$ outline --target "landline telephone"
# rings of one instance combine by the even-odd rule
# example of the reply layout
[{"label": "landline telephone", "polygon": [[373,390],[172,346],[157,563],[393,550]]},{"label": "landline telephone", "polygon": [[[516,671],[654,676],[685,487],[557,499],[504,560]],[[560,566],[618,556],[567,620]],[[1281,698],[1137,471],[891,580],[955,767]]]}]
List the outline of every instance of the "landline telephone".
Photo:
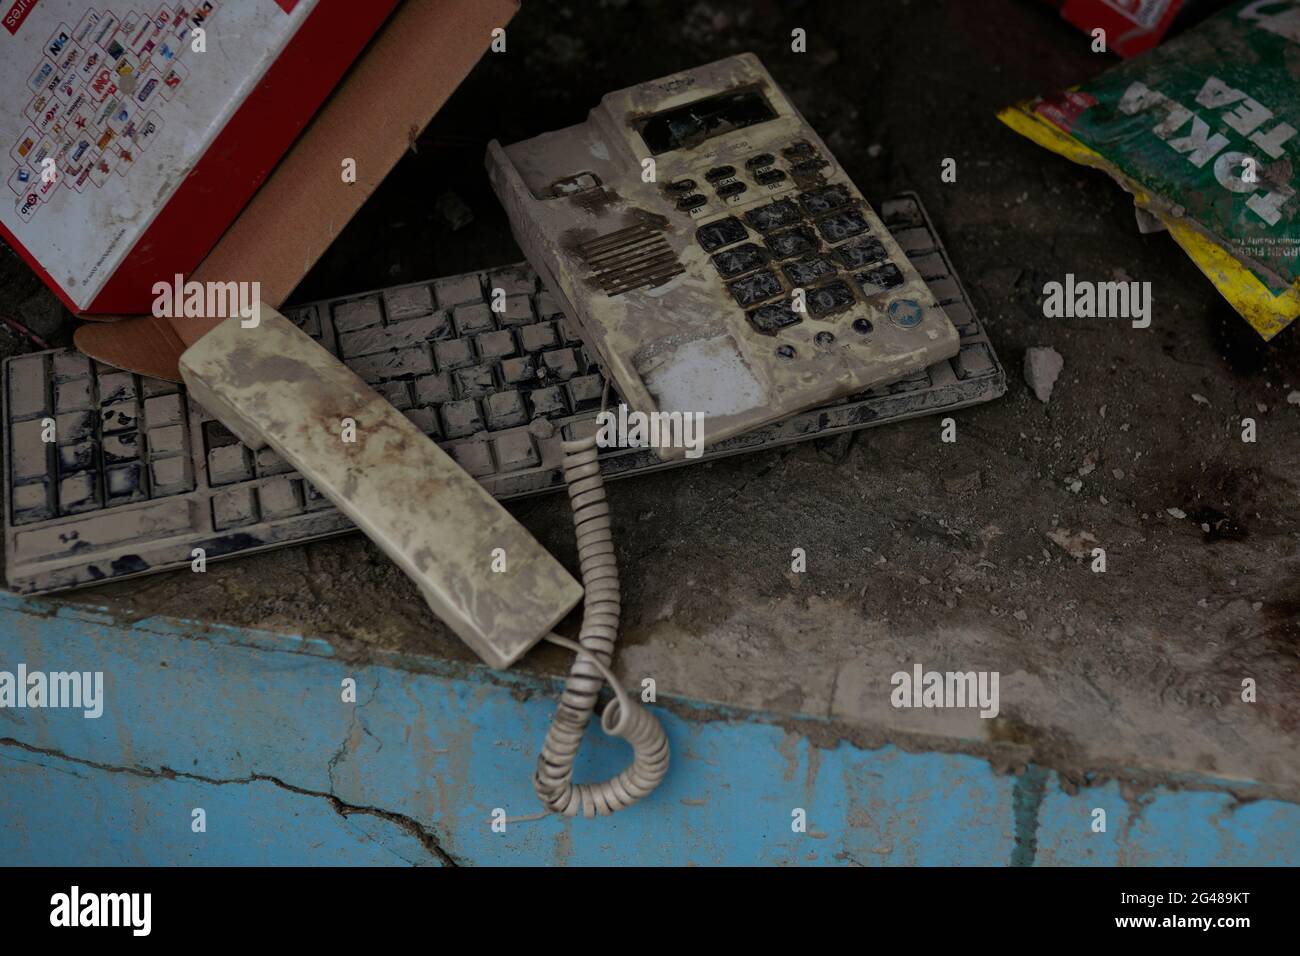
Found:
[{"label": "landline telephone", "polygon": [[[587,122],[506,148],[489,145],[488,168],[521,245],[633,408],[705,414],[711,443],[816,405],[898,379],[956,353],[959,337],[926,285],[820,140],[753,55],[742,55],[606,96]],[[553,813],[592,816],[612,813],[651,793],[667,773],[670,748],[659,721],[624,691],[610,670],[621,610],[615,553],[594,433],[561,443],[580,559],[582,587],[480,486],[402,414],[293,323],[263,304],[256,327],[231,318],[201,338],[181,356],[181,373],[195,398],[252,449],[269,445],[360,527],[415,581],[434,612],[493,667],[508,667],[541,639],[577,652],[534,776],[535,791]],[[599,721],[604,731],[633,745],[633,761],[620,775],[599,784],[574,784],[572,768],[604,680],[616,694]],[[585,608],[578,643],[551,633],[582,596]],[[351,418],[356,441],[340,442],[337,426]],[[492,570],[493,554],[505,548],[508,572]],[[666,178],[642,181],[646,159]]]},{"label": "landline telephone", "polygon": [[640,412],[702,413],[712,443],[847,395],[902,378],[957,353],[960,337],[926,285],[832,154],[753,54],[743,54],[606,95],[586,122],[508,146],[490,142],[487,159],[490,180],[509,215],[516,239],[629,405]]}]

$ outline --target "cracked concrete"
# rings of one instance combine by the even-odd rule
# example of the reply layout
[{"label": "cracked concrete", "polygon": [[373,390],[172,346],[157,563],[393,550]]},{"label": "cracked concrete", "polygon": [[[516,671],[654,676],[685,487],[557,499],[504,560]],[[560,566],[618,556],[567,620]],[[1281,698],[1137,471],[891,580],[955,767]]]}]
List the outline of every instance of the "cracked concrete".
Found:
[{"label": "cracked concrete", "polygon": [[238,786],[261,781],[298,795],[325,800],[339,816],[345,819],[354,814],[372,816],[392,823],[419,840],[432,859],[445,866],[457,866],[462,865],[443,849],[436,836],[430,829],[413,818],[377,807],[359,806],[345,802],[333,793],[316,791],[296,786],[269,774],[254,773],[244,777],[228,779],[215,778],[165,767],[115,766],[71,755],[52,749],[35,747],[12,738],[0,737],[0,747],[7,747],[108,773],[123,774],[151,779],[188,780],[215,786]]}]

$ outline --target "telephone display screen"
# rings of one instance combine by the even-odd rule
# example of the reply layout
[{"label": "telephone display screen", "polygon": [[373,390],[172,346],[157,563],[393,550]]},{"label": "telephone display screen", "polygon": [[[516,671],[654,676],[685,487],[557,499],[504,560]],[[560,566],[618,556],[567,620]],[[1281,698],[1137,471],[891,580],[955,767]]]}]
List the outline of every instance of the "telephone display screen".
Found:
[{"label": "telephone display screen", "polygon": [[776,119],[777,115],[763,94],[757,90],[751,89],[719,94],[656,114],[639,122],[638,131],[651,153],[657,155],[673,150],[694,147],[710,138],[743,128]]}]

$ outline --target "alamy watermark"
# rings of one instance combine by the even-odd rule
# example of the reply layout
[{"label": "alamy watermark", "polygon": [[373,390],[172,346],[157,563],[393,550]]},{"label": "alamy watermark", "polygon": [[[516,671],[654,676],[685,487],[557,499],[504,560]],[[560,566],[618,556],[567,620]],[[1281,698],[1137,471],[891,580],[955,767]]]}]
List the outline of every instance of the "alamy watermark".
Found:
[{"label": "alamy watermark", "polygon": [[0,708],[59,708],[82,709],[84,718],[95,719],[103,714],[103,672],[60,672],[29,671],[25,663],[19,663],[16,672],[0,670]]},{"label": "alamy watermark", "polygon": [[704,448],[704,412],[650,412],[630,411],[625,404],[620,404],[617,410],[602,410],[596,417],[598,428],[596,439],[598,447],[607,448],[650,447],[655,448],[683,448],[687,459],[699,458]]},{"label": "alamy watermark", "polygon": [[158,318],[227,318],[240,317],[242,328],[255,328],[260,322],[260,281],[249,282],[185,281],[183,275],[176,273],[172,282],[160,281],[154,284],[151,291],[155,297],[151,313]]},{"label": "alamy watermark", "polygon": [[1048,318],[1129,318],[1133,328],[1145,329],[1151,325],[1152,294],[1150,282],[1124,281],[1095,282],[1087,280],[1076,280],[1073,273],[1067,273],[1064,283],[1052,281],[1043,286],[1043,315]]},{"label": "alamy watermark", "polygon": [[935,709],[980,708],[980,718],[990,719],[996,717],[1000,711],[999,694],[1000,673],[996,671],[941,672],[924,670],[922,664],[915,663],[912,672],[900,671],[892,674],[891,683],[894,688],[890,695],[891,703],[895,708],[920,708]]}]

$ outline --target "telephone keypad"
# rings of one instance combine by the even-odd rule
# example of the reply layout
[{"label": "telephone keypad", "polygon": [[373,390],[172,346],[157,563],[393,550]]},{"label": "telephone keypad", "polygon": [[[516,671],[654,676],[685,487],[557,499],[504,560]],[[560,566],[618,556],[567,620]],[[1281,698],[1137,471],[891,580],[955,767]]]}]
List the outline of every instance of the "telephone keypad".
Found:
[{"label": "telephone keypad", "polygon": [[766,234],[800,221],[802,217],[797,205],[789,199],[783,199],[747,212],[745,216],[751,226]]},{"label": "telephone keypad", "polygon": [[780,331],[801,322],[801,317],[786,303],[775,303],[762,306],[748,313],[747,317],[755,329],[761,334],[774,336]]},{"label": "telephone keypad", "polygon": [[729,279],[765,265],[768,259],[767,253],[754,243],[747,243],[716,253],[711,258],[720,275],[725,279]]},{"label": "telephone keypad", "polygon": [[814,256],[809,258],[788,263],[783,268],[792,285],[798,287],[804,287],[835,275],[837,270],[833,262],[823,256]]},{"label": "telephone keypad", "polygon": [[850,307],[854,304],[855,300],[853,293],[846,282],[842,280],[836,280],[818,288],[807,291],[806,302],[809,312],[813,315],[819,317],[841,311]]},{"label": "telephone keypad", "polygon": [[774,257],[778,259],[789,259],[818,249],[818,242],[808,228],[803,226],[789,231],[770,236],[765,240]]},{"label": "telephone keypad", "polygon": [[783,292],[782,284],[776,274],[769,270],[763,270],[731,283],[729,287],[737,302],[743,307],[748,307],[772,298]]},{"label": "telephone keypad", "polygon": [[869,230],[869,224],[859,211],[855,209],[850,209],[826,217],[817,221],[818,228],[822,235],[828,242],[836,243]]},{"label": "telephone keypad", "polygon": [[707,224],[699,228],[696,233],[697,239],[705,251],[710,253],[724,246],[737,242],[748,237],[748,233],[741,221],[734,216]]}]

